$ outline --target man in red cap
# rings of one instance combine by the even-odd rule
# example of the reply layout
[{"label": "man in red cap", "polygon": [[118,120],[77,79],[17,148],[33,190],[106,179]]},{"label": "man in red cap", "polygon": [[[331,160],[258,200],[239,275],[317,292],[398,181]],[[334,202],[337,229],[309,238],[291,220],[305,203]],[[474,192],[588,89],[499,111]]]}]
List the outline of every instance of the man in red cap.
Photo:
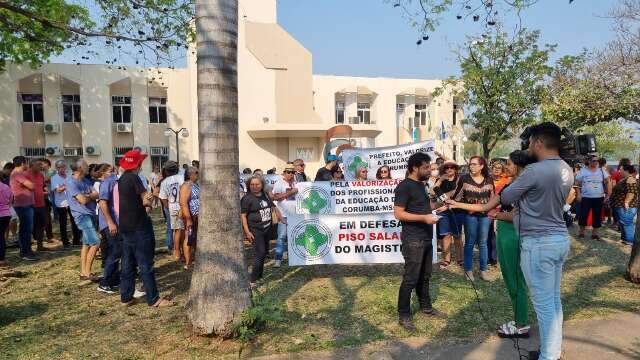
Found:
[{"label": "man in red cap", "polygon": [[134,303],[135,280],[136,274],[135,269],[137,264],[146,294],[147,305],[157,307],[164,307],[174,305],[171,301],[161,298],[158,291],[155,275],[154,266],[155,237],[151,221],[145,208],[150,208],[153,200],[153,194],[147,191],[139,176],[141,165],[146,156],[138,150],[131,150],[125,154],[119,164],[125,171],[118,181],[119,201],[119,231],[122,239],[121,278],[120,285],[121,301],[123,305],[130,305]]}]

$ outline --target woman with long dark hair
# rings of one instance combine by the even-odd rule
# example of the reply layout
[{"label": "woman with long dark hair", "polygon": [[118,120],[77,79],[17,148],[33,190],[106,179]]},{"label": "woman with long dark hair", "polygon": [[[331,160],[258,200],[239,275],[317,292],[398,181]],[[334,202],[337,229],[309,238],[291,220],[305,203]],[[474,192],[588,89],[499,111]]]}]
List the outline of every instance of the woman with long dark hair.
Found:
[{"label": "woman with long dark hair", "polygon": [[[513,218],[515,210],[513,206],[502,206],[499,212],[490,211],[500,205],[500,199],[499,195],[495,195],[485,204],[466,204],[450,201],[451,208],[482,212],[489,212],[491,218],[497,220],[497,249],[501,272],[510,297],[514,313],[514,321],[510,321],[500,326],[497,334],[502,337],[528,337],[530,328],[528,324],[528,297],[527,286],[519,262],[520,257],[519,240],[516,230],[513,224]],[[505,167],[506,172],[511,176],[519,176],[526,166],[530,163],[530,159],[526,151],[517,150],[511,153]]]},{"label": "woman with long dark hair", "polygon": [[389,166],[386,165],[379,167],[376,173],[376,179],[380,180],[391,179],[391,174]]},{"label": "woman with long dark hair", "polygon": [[273,223],[273,219],[272,210],[276,212],[278,220],[286,224],[286,219],[284,219],[277,208],[269,197],[264,193],[264,181],[261,177],[254,175],[248,179],[246,183],[248,191],[246,195],[241,199],[241,218],[243,228],[246,238],[252,241],[254,256],[252,270],[250,277],[250,284],[252,289],[257,288],[257,281],[263,276],[264,263],[268,249],[268,244]]},{"label": "woman with long dark hair", "polygon": [[[470,280],[474,280],[473,269],[473,251],[476,244],[478,245],[480,254],[480,279],[487,281],[490,279],[487,272],[488,268],[488,250],[487,243],[489,228],[491,221],[487,215],[487,211],[467,211],[464,224],[465,237],[464,256],[464,266],[465,274]],[[487,204],[495,192],[493,182],[489,175],[489,171],[486,160],[482,157],[478,156],[474,156],[469,161],[469,173],[462,176],[458,184],[457,195],[455,200],[459,202],[471,204]]]},{"label": "woman with long dark hair", "polygon": [[[440,266],[444,268],[448,267],[451,262],[451,245],[454,244],[456,252],[457,265],[463,266],[463,252],[462,229],[465,219],[465,212],[459,208],[454,210],[441,213],[442,218],[438,221],[438,235],[442,237],[442,247],[443,251]],[[453,162],[447,162],[442,165],[442,176],[436,183],[434,187],[434,193],[441,193],[445,194],[447,199],[451,199],[455,197],[459,178],[458,172],[459,168],[457,164]]]}]

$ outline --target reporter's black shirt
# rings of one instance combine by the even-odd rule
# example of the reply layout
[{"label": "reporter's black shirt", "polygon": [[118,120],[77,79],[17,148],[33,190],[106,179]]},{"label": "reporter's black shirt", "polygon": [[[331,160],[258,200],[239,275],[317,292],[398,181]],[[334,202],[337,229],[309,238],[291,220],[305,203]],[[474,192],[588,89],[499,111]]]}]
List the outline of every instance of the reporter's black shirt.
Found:
[{"label": "reporter's black shirt", "polygon": [[[396,187],[394,205],[399,207],[403,207],[407,212],[413,214],[426,215],[431,213],[431,208],[429,199],[422,182],[406,178]],[[417,241],[415,240],[431,241],[433,228],[432,226],[423,222],[408,222],[402,221],[402,241]]]}]

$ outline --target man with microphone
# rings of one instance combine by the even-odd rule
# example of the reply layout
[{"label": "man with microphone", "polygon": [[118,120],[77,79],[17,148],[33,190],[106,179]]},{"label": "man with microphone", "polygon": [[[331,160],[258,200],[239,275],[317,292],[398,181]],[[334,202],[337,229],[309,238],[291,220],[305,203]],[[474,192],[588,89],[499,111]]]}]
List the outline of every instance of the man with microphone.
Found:
[{"label": "man with microphone", "polygon": [[424,183],[430,175],[430,156],[424,153],[415,153],[408,158],[408,176],[397,187],[395,191],[394,210],[394,217],[402,222],[401,240],[402,244],[402,254],[405,262],[402,282],[399,289],[398,302],[399,324],[408,331],[416,331],[415,326],[411,318],[411,310],[410,305],[412,292],[415,288],[420,304],[421,310],[425,315],[438,316],[442,314],[433,309],[429,289],[429,285],[432,269],[433,248],[432,244],[433,226],[438,220],[438,216],[431,214],[431,207],[428,194],[426,192]]},{"label": "man with microphone", "polygon": [[515,205],[517,212],[514,218],[514,225],[518,232],[521,240],[520,263],[538,319],[540,335],[540,352],[531,352],[529,359],[557,360],[561,356],[563,316],[560,292],[562,269],[570,248],[569,234],[563,216],[563,207],[573,184],[572,168],[560,158],[559,153],[561,142],[561,129],[553,123],[547,122],[530,127],[528,153],[538,161],[527,166],[521,176],[501,192],[501,204],[506,205]]}]

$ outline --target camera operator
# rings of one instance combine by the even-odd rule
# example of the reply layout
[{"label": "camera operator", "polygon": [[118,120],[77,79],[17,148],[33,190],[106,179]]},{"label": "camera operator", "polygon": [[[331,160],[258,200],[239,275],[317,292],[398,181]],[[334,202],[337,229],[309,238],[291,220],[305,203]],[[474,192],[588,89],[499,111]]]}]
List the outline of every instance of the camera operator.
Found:
[{"label": "camera operator", "polygon": [[538,162],[527,166],[522,174],[508,187],[501,192],[501,201],[503,205],[517,204],[518,214],[514,218],[514,224],[521,238],[520,264],[530,293],[539,324],[541,352],[531,354],[530,359],[557,360],[561,355],[563,314],[560,293],[562,269],[570,248],[569,236],[563,216],[563,207],[573,184],[572,168],[559,156],[562,132],[558,125],[548,122],[531,127],[528,148],[529,152]]}]

